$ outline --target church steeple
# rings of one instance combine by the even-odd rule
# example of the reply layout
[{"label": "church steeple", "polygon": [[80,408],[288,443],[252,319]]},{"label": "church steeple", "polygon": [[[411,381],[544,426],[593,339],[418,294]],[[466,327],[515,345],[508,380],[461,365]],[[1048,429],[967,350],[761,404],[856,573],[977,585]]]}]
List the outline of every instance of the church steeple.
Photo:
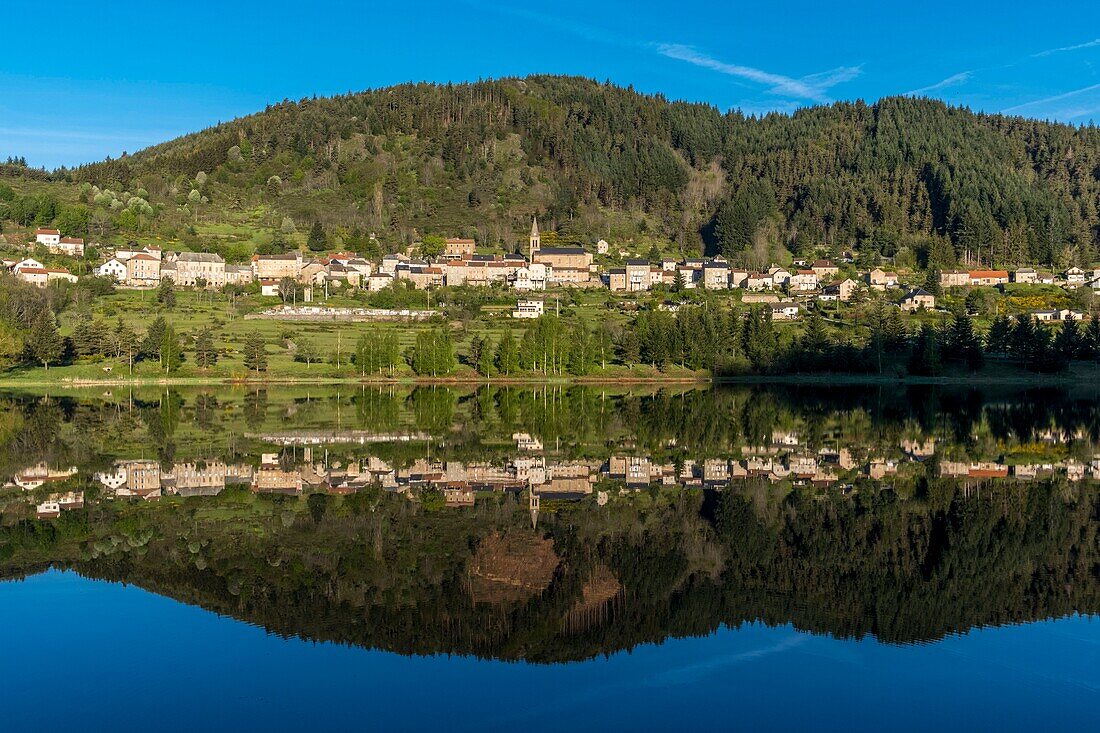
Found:
[{"label": "church steeple", "polygon": [[530,256],[533,258],[534,253],[540,249],[540,235],[537,221],[537,217],[533,217],[533,218],[529,241],[530,249]]}]

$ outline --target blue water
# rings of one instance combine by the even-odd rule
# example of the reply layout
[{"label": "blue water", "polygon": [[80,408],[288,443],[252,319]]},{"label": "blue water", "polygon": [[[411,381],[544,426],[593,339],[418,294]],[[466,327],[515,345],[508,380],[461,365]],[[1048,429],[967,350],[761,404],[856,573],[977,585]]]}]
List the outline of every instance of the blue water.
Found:
[{"label": "blue water", "polygon": [[671,640],[588,662],[548,666],[484,661],[462,657],[405,657],[390,653],[277,638],[258,628],[131,587],[86,580],[72,573],[52,572],[0,586],[0,731],[440,730],[666,730],[670,729],[791,730],[1048,730],[1095,729],[1100,718],[1100,617],[1082,617],[973,631],[928,645],[890,646],[873,640],[849,641],[760,625],[722,630],[705,638]]}]

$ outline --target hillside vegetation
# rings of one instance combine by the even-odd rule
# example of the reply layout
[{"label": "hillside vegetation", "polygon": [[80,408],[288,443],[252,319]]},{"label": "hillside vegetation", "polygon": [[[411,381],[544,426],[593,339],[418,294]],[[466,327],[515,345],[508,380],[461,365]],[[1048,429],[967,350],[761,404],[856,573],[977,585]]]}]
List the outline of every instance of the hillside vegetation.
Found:
[{"label": "hillside vegetation", "polygon": [[[0,206],[2,216],[24,226],[62,215],[101,239],[154,235],[242,258],[256,249],[302,246],[315,221],[323,225],[327,246],[373,251],[402,247],[429,233],[474,236],[482,246],[513,250],[523,243],[532,215],[538,214],[552,238],[588,242],[603,237],[643,253],[651,247],[684,254],[720,249],[750,264],[820,246],[897,256],[916,265],[949,265],[969,250],[989,265],[1089,263],[1096,258],[1100,228],[1100,131],[969,111],[927,99],[887,98],[875,104],[843,103],[754,118],[578,78],[538,76],[458,85],[410,84],[336,97],[283,102],[254,114],[123,157],[45,176],[9,164],[2,172],[15,191]],[[19,205],[28,193],[57,200],[51,207]]]}]

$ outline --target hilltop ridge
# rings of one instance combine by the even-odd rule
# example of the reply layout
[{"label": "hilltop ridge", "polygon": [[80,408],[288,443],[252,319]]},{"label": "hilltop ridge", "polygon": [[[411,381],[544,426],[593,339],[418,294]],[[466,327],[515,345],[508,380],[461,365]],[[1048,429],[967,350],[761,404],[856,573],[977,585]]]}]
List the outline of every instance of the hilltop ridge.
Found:
[{"label": "hilltop ridge", "polygon": [[704,249],[735,255],[781,246],[797,254],[817,246],[854,248],[891,257],[905,250],[922,262],[933,256],[942,263],[979,248],[999,262],[1066,264],[1095,259],[1100,239],[1100,135],[1096,129],[972,112],[927,99],[887,98],[872,104],[845,102],[756,118],[576,77],[534,76],[463,84],[409,84],[345,95],[273,104],[263,111],[122,157],[55,173],[51,178],[81,184],[84,204],[116,220],[136,196],[151,205],[109,228],[114,232],[150,232],[181,238],[202,222],[244,221],[260,231],[304,232],[316,221],[354,248],[371,231],[392,249],[430,233],[477,237],[479,245],[514,250],[537,213],[551,236],[584,243],[601,236],[651,243],[689,254]]}]

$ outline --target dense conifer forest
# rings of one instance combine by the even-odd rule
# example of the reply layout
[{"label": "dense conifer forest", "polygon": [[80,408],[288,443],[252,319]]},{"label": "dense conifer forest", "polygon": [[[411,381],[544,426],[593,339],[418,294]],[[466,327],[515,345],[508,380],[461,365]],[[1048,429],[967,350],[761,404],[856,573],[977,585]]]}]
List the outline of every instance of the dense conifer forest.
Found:
[{"label": "dense conifer forest", "polygon": [[893,255],[904,250],[923,263],[948,264],[967,254],[995,264],[1085,262],[1096,257],[1100,223],[1100,133],[1096,129],[973,112],[923,98],[885,98],[874,104],[847,102],[756,118],[702,104],[679,102],[581,78],[536,76],[456,85],[410,84],[342,96],[279,103],[264,111],[117,159],[51,174],[55,178],[146,193],[149,201],[231,209],[264,205],[306,227],[319,220],[328,227],[409,240],[429,231],[476,235],[485,244],[516,248],[533,214],[541,215],[562,237],[583,239],[611,230],[664,237],[689,253],[705,248],[767,257],[764,247],[782,245],[796,253],[821,245]]}]

